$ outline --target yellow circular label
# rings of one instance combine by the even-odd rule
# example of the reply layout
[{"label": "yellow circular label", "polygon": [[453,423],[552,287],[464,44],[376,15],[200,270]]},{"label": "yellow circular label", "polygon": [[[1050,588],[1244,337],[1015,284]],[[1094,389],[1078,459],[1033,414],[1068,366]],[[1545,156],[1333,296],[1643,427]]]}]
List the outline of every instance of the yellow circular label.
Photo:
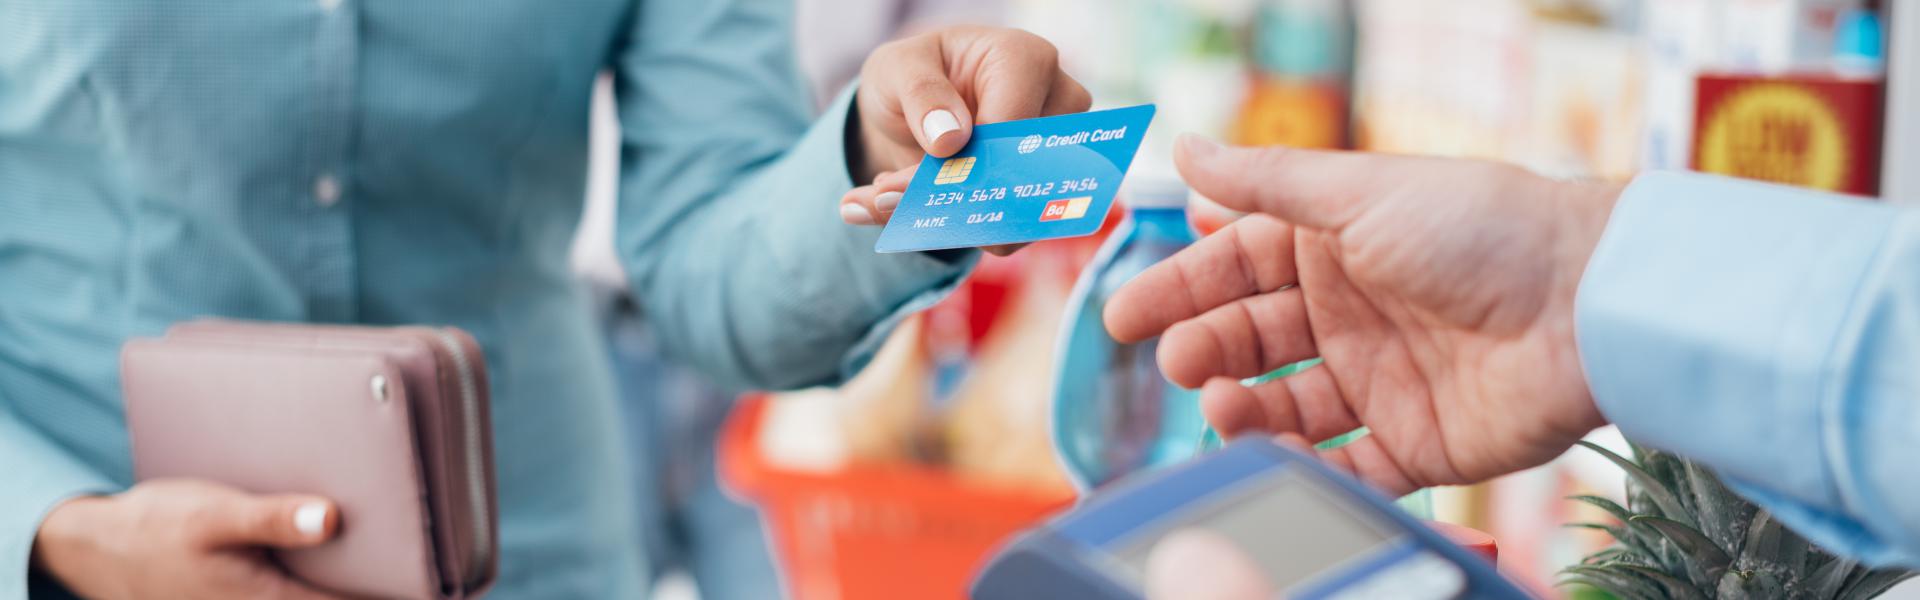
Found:
[{"label": "yellow circular label", "polygon": [[1839,190],[1845,183],[1848,159],[1842,123],[1823,99],[1811,92],[1790,84],[1768,83],[1747,86],[1731,93],[1710,114],[1699,139],[1701,171],[1828,190]]}]

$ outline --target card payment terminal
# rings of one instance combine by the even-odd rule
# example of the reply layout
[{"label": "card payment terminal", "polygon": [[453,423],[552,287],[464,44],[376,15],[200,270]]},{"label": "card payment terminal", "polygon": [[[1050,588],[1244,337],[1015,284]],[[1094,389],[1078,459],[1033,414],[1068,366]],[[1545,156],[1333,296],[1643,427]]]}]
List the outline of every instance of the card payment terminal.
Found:
[{"label": "card payment terminal", "polygon": [[1296,599],[1391,598],[1409,600],[1458,598],[1523,599],[1530,597],[1499,575],[1493,566],[1395,507],[1388,498],[1304,453],[1251,437],[1184,464],[1121,480],[1091,495],[1070,511],[1020,535],[996,555],[973,583],[971,596],[978,600],[1046,598],[1143,599],[1143,575],[1149,551],[1165,534],[1184,528],[1203,528],[1231,539],[1261,568],[1283,598]]}]

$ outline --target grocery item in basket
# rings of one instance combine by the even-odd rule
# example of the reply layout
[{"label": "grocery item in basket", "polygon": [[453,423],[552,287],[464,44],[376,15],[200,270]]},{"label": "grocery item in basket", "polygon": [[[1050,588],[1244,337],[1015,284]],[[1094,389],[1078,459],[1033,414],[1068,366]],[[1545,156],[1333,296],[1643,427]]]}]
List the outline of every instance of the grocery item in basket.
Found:
[{"label": "grocery item in basket", "polygon": [[832,472],[844,467],[849,460],[851,451],[844,432],[840,405],[843,399],[837,389],[818,388],[781,394],[773,399],[764,410],[764,428],[754,441],[761,456],[767,457],[768,462],[790,471],[822,473]]},{"label": "grocery item in basket", "polygon": [[928,409],[925,397],[928,387],[929,367],[923,342],[924,320],[917,315],[904,320],[877,352],[866,368],[838,389],[811,390],[771,396],[765,424],[756,443],[775,465],[785,469],[825,472],[840,468],[847,463],[899,463],[916,461],[923,412]]},{"label": "grocery item in basket", "polygon": [[1025,256],[1030,274],[1017,288],[981,344],[980,351],[947,416],[947,455],[955,473],[970,480],[1048,492],[1071,493],[1071,486],[1054,456],[1048,432],[1049,388],[1054,347],[1068,293],[1070,269],[1062,264],[1066,258],[1059,252],[1045,252],[1043,247]]}]

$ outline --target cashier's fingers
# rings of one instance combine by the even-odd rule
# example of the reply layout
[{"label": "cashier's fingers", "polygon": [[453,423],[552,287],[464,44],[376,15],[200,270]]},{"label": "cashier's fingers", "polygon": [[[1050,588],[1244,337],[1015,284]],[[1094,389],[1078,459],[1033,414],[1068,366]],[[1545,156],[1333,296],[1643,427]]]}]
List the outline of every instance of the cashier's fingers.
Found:
[{"label": "cashier's fingers", "polygon": [[1214,377],[1248,378],[1258,376],[1317,355],[1308,320],[1305,300],[1300,288],[1291,287],[1282,290],[1256,295],[1213,308],[1198,316],[1175,324],[1164,333],[1158,345],[1158,365],[1169,380],[1184,387],[1197,387]]},{"label": "cashier's fingers", "polygon": [[1270,292],[1298,282],[1294,260],[1294,227],[1264,215],[1248,215],[1141,273],[1113,297],[1103,314],[1108,331],[1118,340],[1131,343],[1158,335],[1171,326],[1237,300]]},{"label": "cashier's fingers", "polygon": [[[1378,436],[1367,434],[1336,448],[1319,452],[1320,458],[1354,475],[1392,497],[1403,496],[1423,487],[1383,446]],[[1431,485],[1457,482],[1426,482]]]},{"label": "cashier's fingers", "polygon": [[1404,172],[1426,159],[1280,147],[1226,147],[1195,134],[1184,134],[1176,144],[1175,163],[1183,178],[1195,191],[1224,206],[1244,212],[1269,214],[1288,222],[1317,229],[1338,230],[1365,210],[1374,187],[1393,184],[1382,175]]},{"label": "cashier's fingers", "polygon": [[1231,378],[1219,378],[1209,381],[1202,389],[1200,402],[1203,415],[1211,426],[1224,436],[1231,437],[1253,432],[1268,434],[1295,433],[1315,443],[1358,429],[1362,425],[1347,405],[1329,369],[1317,366],[1283,378],[1248,387]]},{"label": "cashier's fingers", "polygon": [[1149,552],[1145,568],[1146,597],[1150,600],[1267,600],[1275,597],[1276,587],[1266,576],[1258,564],[1226,536],[1207,529],[1189,528],[1173,531],[1157,542]]}]

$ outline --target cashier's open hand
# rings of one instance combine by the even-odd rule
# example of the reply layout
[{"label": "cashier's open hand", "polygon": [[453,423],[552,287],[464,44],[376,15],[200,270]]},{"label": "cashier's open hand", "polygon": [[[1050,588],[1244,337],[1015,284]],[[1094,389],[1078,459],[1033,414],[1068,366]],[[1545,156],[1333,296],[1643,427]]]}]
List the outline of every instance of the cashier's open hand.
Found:
[{"label": "cashier's open hand", "polygon": [[[888,43],[872,53],[863,67],[855,101],[861,130],[855,163],[865,166],[857,176],[872,183],[854,189],[843,198],[840,208],[842,219],[852,225],[884,225],[890,218],[924,153],[944,158],[960,150],[969,140],[973,125],[1081,112],[1092,105],[1088,91],[1059,67],[1057,50],[1047,41],[1026,31],[986,27],[953,27]],[[988,249],[1003,254],[1012,248],[1002,247]]]},{"label": "cashier's open hand", "polygon": [[[1395,495],[1426,486],[1474,482],[1543,463],[1604,422],[1588,392],[1575,347],[1573,305],[1576,287],[1619,192],[1615,186],[1558,182],[1497,163],[1274,148],[1228,149],[1191,135],[1181,141],[1175,162],[1194,190],[1229,207],[1253,213],[1142,274],[1113,298],[1104,316],[1111,333],[1125,342],[1161,335],[1158,360],[1168,378],[1187,387],[1204,386],[1201,403],[1208,420],[1226,436],[1260,430],[1314,443],[1365,425],[1371,434],[1322,456]],[[1317,355],[1325,364],[1251,389],[1238,381]]]}]

